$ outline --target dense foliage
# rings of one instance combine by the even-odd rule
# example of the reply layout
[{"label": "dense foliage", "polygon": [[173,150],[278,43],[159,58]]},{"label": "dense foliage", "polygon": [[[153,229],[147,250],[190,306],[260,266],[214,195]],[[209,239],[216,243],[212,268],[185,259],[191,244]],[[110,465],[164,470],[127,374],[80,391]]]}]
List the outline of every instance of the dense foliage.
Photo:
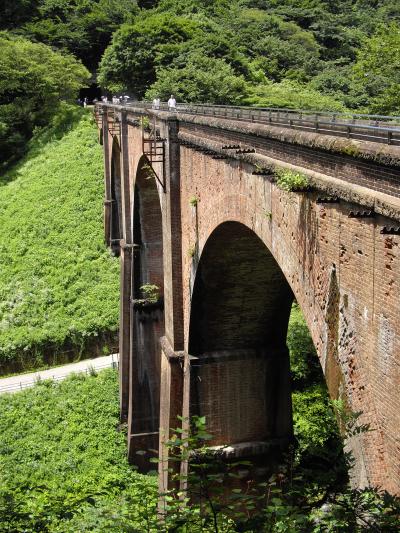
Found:
[{"label": "dense foliage", "polygon": [[395,0],[282,0],[261,1],[257,0],[159,0],[146,0],[123,2],[119,0],[5,0],[0,7],[0,29],[6,29],[34,41],[48,44],[54,49],[70,52],[94,72],[100,61],[99,81],[112,92],[129,91],[138,97],[158,95],[164,99],[173,91],[181,100],[252,104],[339,110],[346,108],[382,113],[399,113],[399,87],[400,6]]},{"label": "dense foliage", "polygon": [[[331,2],[323,0],[294,0],[263,2],[247,0],[226,1],[182,0],[161,0],[150,9],[140,11],[129,24],[125,24],[116,32],[100,63],[99,81],[113,91],[129,91],[139,97],[158,95],[165,100],[172,91],[182,100],[221,103],[246,103],[262,105],[340,110],[350,108],[383,113],[398,113],[399,76],[398,55],[400,43],[400,8],[391,0],[379,0],[374,2],[342,0]],[[218,69],[225,74],[218,77]]]},{"label": "dense foliage", "polygon": [[0,93],[0,164],[19,157],[34,128],[45,124],[61,99],[78,95],[78,90],[88,84],[88,73],[77,60],[82,61],[92,73],[91,84],[99,82],[103,88],[115,93],[127,92],[138,98],[158,96],[166,100],[172,92],[181,101],[241,104],[341,111],[347,109],[384,114],[400,113],[399,89],[400,9],[396,0],[336,0],[271,0],[267,2],[255,0],[162,0],[158,1],[84,0],[4,0],[0,5],[0,21],[2,57],[0,61],[0,77],[3,81]]},{"label": "dense foliage", "polygon": [[80,59],[91,70],[95,69],[100,58],[110,40],[112,34],[122,22],[129,20],[131,16],[138,13],[138,8],[135,0],[124,1],[118,0],[3,0],[0,5],[0,29],[11,29],[16,33],[21,34],[33,41],[45,43],[54,48],[70,52]]},{"label": "dense foliage", "polygon": [[[119,411],[117,371],[110,369],[89,377],[78,375],[59,383],[48,381],[39,384],[32,389],[12,395],[0,395],[0,532],[58,532],[62,533],[95,532],[147,531],[147,523],[150,518],[155,523],[156,482],[154,478],[137,474],[127,464],[125,449],[125,433],[118,427]],[[128,525],[136,529],[125,529]]]},{"label": "dense foliage", "polygon": [[35,127],[44,126],[57,111],[61,101],[69,101],[74,100],[79,89],[88,80],[89,72],[73,56],[57,53],[46,45],[33,43],[26,39],[13,36],[6,32],[0,32],[0,170],[7,164],[18,159],[25,151],[27,141],[31,136]]},{"label": "dense foliage", "polygon": [[27,366],[41,363],[44,348],[50,344],[56,356],[57,348],[69,343],[78,350],[103,331],[114,331],[118,328],[119,262],[105,249],[103,233],[103,175],[101,151],[92,118],[78,107],[63,107],[53,120],[51,126],[34,137],[27,156],[0,181],[0,262],[1,266],[0,295],[0,367],[13,359]]},{"label": "dense foliage", "polygon": [[[227,468],[218,456],[206,452],[209,436],[203,419],[196,420],[194,434],[187,437],[179,433],[171,440],[170,451],[177,459],[181,458],[181,443],[186,457],[195,451],[196,461],[189,474],[191,491],[202,496],[182,507],[182,494],[172,489],[167,501],[169,511],[166,523],[159,523],[156,513],[157,490],[155,477],[138,475],[126,462],[125,428],[119,425],[118,381],[116,372],[110,369],[88,377],[74,376],[61,383],[43,382],[23,392],[0,396],[0,532],[97,533],[111,532],[153,533],[166,531],[178,533],[217,532],[324,533],[389,532],[395,531],[400,504],[398,499],[374,490],[351,490],[347,485],[346,463],[334,414],[328,399],[319,364],[303,318],[298,307],[294,306],[289,327],[288,344],[290,348],[294,389],[293,394],[294,425],[297,444],[291,451],[277,474],[264,483],[227,493],[220,484],[236,477],[238,468],[243,470],[251,466],[245,461],[236,462]],[[254,517],[255,506],[260,510]]]},{"label": "dense foliage", "polygon": [[[384,114],[400,113],[400,4],[395,0],[161,0],[3,0],[0,9],[0,169],[8,168],[30,148],[23,161],[0,177],[0,366],[17,359],[22,366],[42,363],[44,350],[51,345],[55,353],[67,344],[81,352],[89,340],[118,327],[118,262],[104,249],[102,223],[103,178],[101,152],[90,117],[63,102],[75,99],[89,77],[88,67],[106,89],[148,98],[176,95],[178,100],[337,110],[352,109]],[[118,388],[115,372],[109,371],[88,378],[74,377],[61,384],[44,383],[24,393],[0,397],[0,532],[83,532],[160,531],[155,511],[156,491],[154,479],[137,475],[126,463],[123,428],[118,428]],[[292,372],[295,445],[277,477],[264,486],[268,494],[259,522],[243,526],[241,531],[329,532],[394,531],[398,501],[372,490],[352,491],[348,489],[346,459],[315,351],[298,307],[293,309],[288,335]],[[172,531],[186,531],[185,516],[197,519],[202,511],[195,503],[184,516],[179,499]],[[234,523],[221,518],[220,531],[236,531]],[[202,531],[216,531],[209,522]]]}]

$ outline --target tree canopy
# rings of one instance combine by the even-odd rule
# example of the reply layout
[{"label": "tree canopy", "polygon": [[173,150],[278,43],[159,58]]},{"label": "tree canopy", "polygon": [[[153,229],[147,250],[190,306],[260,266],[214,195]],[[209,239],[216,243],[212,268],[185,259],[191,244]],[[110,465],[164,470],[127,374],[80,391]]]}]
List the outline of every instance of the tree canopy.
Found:
[{"label": "tree canopy", "polygon": [[[112,91],[129,91],[138,98],[157,94],[163,98],[172,91],[181,99],[196,101],[202,99],[216,103],[246,103],[295,107],[300,103],[304,107],[313,107],[337,110],[347,108],[379,113],[398,113],[399,74],[397,66],[400,7],[393,0],[359,0],[355,2],[348,0],[272,0],[268,3],[258,0],[209,1],[205,0],[161,0],[139,4],[142,9],[116,32],[99,64],[99,79],[102,85]],[[222,75],[218,74],[216,65],[220,65]]]},{"label": "tree canopy", "polygon": [[0,41],[0,165],[8,163],[18,158],[25,150],[27,141],[30,137],[35,127],[42,126],[47,123],[50,117],[56,112],[61,101],[70,101],[75,99],[80,87],[86,83],[89,77],[89,73],[86,68],[71,55],[60,54],[44,44],[33,43],[24,38],[12,36],[6,32],[0,32]]},{"label": "tree canopy", "polygon": [[[2,34],[3,59],[1,57],[2,91],[0,95],[0,142],[3,162],[20,153],[33,128],[44,123],[56,101],[77,92],[86,82],[79,60],[90,70],[92,77],[106,91],[140,98],[158,96],[165,98],[173,92],[182,101],[310,108],[332,110],[347,109],[380,114],[400,114],[400,51],[400,3],[394,0],[230,0],[4,0],[0,5],[0,28],[7,32]],[[26,75],[14,65],[12,48]]]}]

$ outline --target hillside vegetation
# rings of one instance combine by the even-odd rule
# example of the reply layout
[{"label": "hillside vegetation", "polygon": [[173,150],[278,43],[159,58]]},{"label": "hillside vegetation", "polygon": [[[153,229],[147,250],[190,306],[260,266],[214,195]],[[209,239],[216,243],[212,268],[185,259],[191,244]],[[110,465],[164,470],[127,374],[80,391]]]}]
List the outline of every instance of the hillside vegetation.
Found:
[{"label": "hillside vegetation", "polygon": [[[176,492],[172,491],[169,501],[175,511],[169,513],[165,527],[158,522],[156,510],[157,498],[157,477],[139,475],[126,461],[125,427],[119,424],[118,376],[116,370],[108,369],[97,374],[73,376],[61,383],[47,381],[39,383],[33,388],[11,395],[0,395],[0,533],[123,533],[173,533],[254,533],[259,532],[284,533],[391,533],[395,531],[400,507],[400,501],[372,490],[351,491],[347,486],[346,464],[334,414],[328,398],[318,360],[300,310],[295,304],[292,313],[288,335],[293,381],[293,414],[295,441],[276,477],[262,485],[266,498],[252,500],[260,510],[253,519],[242,513],[236,516],[241,525],[225,518],[228,509],[215,499],[219,525],[217,530],[209,513],[207,521],[207,501],[191,503],[184,507]],[[247,496],[232,490],[232,504]],[[320,507],[328,501],[328,505],[323,513]],[[366,517],[373,518],[373,522],[362,521]]]},{"label": "hillside vegetation", "polygon": [[350,109],[366,112],[390,114],[400,114],[399,70],[400,66],[400,3],[394,0],[133,0],[126,2],[119,0],[6,0],[0,6],[0,28],[11,35],[19,35],[33,42],[41,42],[62,54],[71,54],[98,75],[98,82],[111,92],[128,93],[139,98],[159,96],[165,100],[172,91],[179,100],[225,104],[232,103],[337,110]]},{"label": "hillside vegetation", "polygon": [[[75,356],[95,343],[96,339],[104,333],[116,332],[118,325],[119,277],[119,261],[111,256],[104,243],[103,216],[103,199],[104,193],[102,155],[92,117],[79,108],[64,106],[47,129],[33,138],[27,156],[0,181],[0,261],[1,267],[0,290],[0,367],[3,371],[42,365],[45,358],[49,363],[56,363],[68,357]],[[62,353],[69,349],[69,355]]]},{"label": "hillside vegetation", "polygon": [[[124,427],[119,427],[118,375],[116,371],[109,369],[88,377],[81,375],[72,377],[61,383],[41,382],[35,388],[11,395],[0,396],[0,532],[23,531],[29,533],[38,531],[56,533],[155,532],[163,530],[157,522],[156,508],[157,494],[156,478],[137,474],[127,463]],[[336,423],[328,398],[317,357],[303,317],[298,307],[294,305],[289,328],[288,344],[290,349],[293,381],[294,425],[298,448],[293,466],[301,478],[302,488],[309,501],[319,501],[327,490],[343,486],[346,476],[341,445]],[[168,531],[199,533],[200,529],[185,525],[185,520],[176,530],[172,526]],[[231,527],[224,526],[225,533],[238,531],[231,522]],[[215,531],[211,526],[200,530],[206,532]],[[251,527],[242,531],[256,531]]]},{"label": "hillside vegetation", "polygon": [[116,371],[110,369],[88,377],[77,375],[59,383],[48,381],[39,384],[32,389],[15,394],[0,396],[0,532],[44,532],[60,533],[146,531],[149,519],[155,526],[156,520],[156,478],[136,474],[127,463],[124,431],[116,431],[119,418],[118,382]]}]

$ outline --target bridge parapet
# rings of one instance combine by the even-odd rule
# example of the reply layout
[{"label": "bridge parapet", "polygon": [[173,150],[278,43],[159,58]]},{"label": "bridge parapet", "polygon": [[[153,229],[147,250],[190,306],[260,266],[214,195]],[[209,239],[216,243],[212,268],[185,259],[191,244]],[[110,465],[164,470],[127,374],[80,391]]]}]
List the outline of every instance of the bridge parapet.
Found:
[{"label": "bridge parapet", "polygon": [[[266,124],[298,130],[314,132],[320,134],[326,134],[353,139],[397,145],[400,145],[400,117],[394,116],[331,112],[274,108],[197,104],[181,103],[176,106],[176,113],[190,114],[218,118],[222,118],[262,124]],[[153,109],[151,102],[133,102],[122,106],[126,108],[148,110]],[[157,110],[169,111],[167,103],[161,103]]]}]

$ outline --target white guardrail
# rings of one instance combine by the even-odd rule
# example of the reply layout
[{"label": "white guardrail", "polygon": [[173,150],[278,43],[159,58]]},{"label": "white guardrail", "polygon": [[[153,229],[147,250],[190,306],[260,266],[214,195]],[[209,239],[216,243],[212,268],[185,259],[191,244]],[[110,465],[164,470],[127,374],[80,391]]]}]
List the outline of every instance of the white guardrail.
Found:
[{"label": "white guardrail", "polygon": [[[48,380],[61,381],[73,374],[84,374],[89,375],[105,368],[118,368],[119,360],[119,354],[112,354],[110,357],[110,361],[104,364],[98,365],[95,364],[96,359],[89,360],[92,363],[83,368],[73,368],[74,364],[69,365],[71,368],[63,373],[57,373],[51,374],[50,370],[57,371],[57,367],[50,369],[43,370],[43,377],[39,372],[34,374],[32,379],[18,381],[18,376],[12,376],[16,381],[12,383],[2,385],[0,377],[0,394],[16,392],[29,388],[42,381]],[[77,365],[84,363],[84,361],[80,361]],[[12,378],[2,378],[7,380]]]}]

